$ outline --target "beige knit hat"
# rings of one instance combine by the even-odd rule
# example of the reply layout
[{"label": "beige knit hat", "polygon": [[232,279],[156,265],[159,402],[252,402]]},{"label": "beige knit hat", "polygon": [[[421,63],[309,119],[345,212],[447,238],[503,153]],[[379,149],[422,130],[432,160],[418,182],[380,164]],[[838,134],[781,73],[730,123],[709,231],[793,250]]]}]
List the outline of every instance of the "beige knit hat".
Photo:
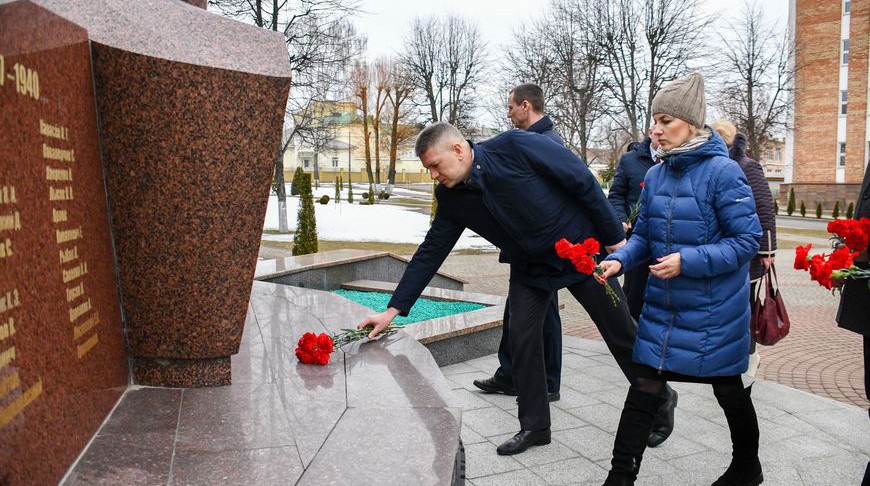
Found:
[{"label": "beige knit hat", "polygon": [[684,120],[697,128],[705,127],[706,107],[703,76],[696,72],[684,77],[674,80],[662,87],[654,97],[651,107],[652,114],[667,114]]}]

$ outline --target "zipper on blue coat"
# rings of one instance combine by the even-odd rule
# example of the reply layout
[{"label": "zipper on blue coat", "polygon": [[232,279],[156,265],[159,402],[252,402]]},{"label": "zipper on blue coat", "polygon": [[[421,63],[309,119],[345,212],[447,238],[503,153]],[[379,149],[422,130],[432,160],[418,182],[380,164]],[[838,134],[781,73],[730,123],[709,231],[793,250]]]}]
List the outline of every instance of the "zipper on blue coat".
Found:
[{"label": "zipper on blue coat", "polygon": [[[673,206],[680,183],[682,174],[679,169],[675,168],[673,170],[675,177],[675,183],[673,188],[669,205],[667,222],[666,241],[667,254],[672,253],[671,242],[671,225],[673,217]],[[674,318],[675,312],[671,309],[671,315],[670,322],[663,341],[660,364],[658,370],[660,375],[663,369],[666,353],[668,340],[674,324]],[[671,306],[670,283],[670,279],[665,280],[666,294],[666,301],[669,309]]]},{"label": "zipper on blue coat", "polygon": [[664,361],[665,361],[667,345],[669,338],[671,332],[674,324],[675,312],[671,311],[670,323],[663,342],[662,353],[658,370],[658,374],[661,375],[663,370]]}]

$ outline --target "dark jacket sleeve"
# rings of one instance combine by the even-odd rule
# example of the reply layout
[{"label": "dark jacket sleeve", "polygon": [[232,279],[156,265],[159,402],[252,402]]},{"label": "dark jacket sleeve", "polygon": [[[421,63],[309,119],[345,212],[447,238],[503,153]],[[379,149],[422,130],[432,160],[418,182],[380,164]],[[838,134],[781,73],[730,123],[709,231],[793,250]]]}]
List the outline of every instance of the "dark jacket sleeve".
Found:
[{"label": "dark jacket sleeve", "polygon": [[607,198],[613,209],[618,219],[622,222],[628,222],[628,215],[626,211],[628,194],[629,190],[628,183],[628,178],[625,173],[625,165],[623,162],[626,158],[623,156],[620,160],[610,189]]},{"label": "dark jacket sleeve", "polygon": [[399,310],[401,316],[406,316],[423,291],[454,247],[465,228],[460,224],[443,215],[441,209],[439,209],[430,228],[425,237],[423,242],[418,248],[407,267],[387,307],[393,307]]},{"label": "dark jacket sleeve", "polygon": [[566,192],[573,199],[586,211],[602,240],[600,243],[605,246],[613,245],[625,239],[625,233],[619,220],[605,197],[603,192],[595,177],[584,163],[570,151],[549,141],[542,137],[528,137],[521,143],[514,142],[515,147],[529,162],[533,170],[558,183]]},{"label": "dark jacket sleeve", "polygon": [[772,195],[767,181],[764,175],[761,165],[755,160],[746,157],[742,160],[740,165],[748,181],[754,197],[758,216],[762,230],[762,234],[758,254],[761,256],[769,256],[773,254],[777,248],[776,243],[776,218]]}]

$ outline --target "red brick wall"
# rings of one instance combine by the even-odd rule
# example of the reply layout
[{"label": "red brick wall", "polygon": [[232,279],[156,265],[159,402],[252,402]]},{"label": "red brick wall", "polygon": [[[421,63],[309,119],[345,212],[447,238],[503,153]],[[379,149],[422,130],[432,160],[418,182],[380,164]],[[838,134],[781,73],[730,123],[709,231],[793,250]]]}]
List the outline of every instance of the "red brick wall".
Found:
[{"label": "red brick wall", "polygon": [[796,0],[796,34],[795,113],[793,182],[798,183],[835,183],[837,141],[837,131],[839,87],[841,10],[841,2],[837,0]]},{"label": "red brick wall", "polygon": [[866,134],[868,83],[868,52],[870,37],[870,0],[853,0],[851,5],[850,24],[850,49],[848,75],[848,100],[845,181],[859,183],[863,180],[866,152]]}]

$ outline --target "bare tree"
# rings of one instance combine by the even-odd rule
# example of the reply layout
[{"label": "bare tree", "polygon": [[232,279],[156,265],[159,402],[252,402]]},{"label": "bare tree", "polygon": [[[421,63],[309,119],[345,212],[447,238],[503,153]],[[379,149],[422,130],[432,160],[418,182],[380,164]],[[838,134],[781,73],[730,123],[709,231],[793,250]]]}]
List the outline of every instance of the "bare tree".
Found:
[{"label": "bare tree", "polygon": [[374,138],[375,152],[375,182],[377,191],[381,193],[381,166],[380,162],[381,134],[380,128],[382,119],[382,114],[386,104],[390,81],[390,68],[389,63],[386,59],[380,58],[373,63],[371,77],[374,82],[374,86],[375,96],[373,100],[373,110],[371,114],[371,121]]},{"label": "bare tree", "polygon": [[399,145],[413,136],[415,132],[408,122],[408,111],[404,105],[409,100],[413,90],[412,82],[410,77],[402,64],[392,59],[389,70],[390,75],[387,92],[387,98],[390,104],[390,109],[387,114],[391,129],[389,139],[389,161],[387,193],[391,193],[393,185],[395,184],[396,166]]},{"label": "bare tree", "polygon": [[602,34],[599,46],[606,57],[605,63],[609,72],[608,86],[618,109],[611,112],[611,118],[635,140],[640,139],[651,118],[650,107],[655,94],[663,84],[690,71],[692,65],[702,63],[709,52],[703,41],[713,18],[700,12],[700,0],[614,0],[605,2],[593,2],[598,28]]},{"label": "bare tree", "polygon": [[485,65],[486,46],[474,21],[450,15],[442,18],[437,17],[419,18],[414,21],[410,35],[406,38],[402,60],[411,74],[415,86],[425,99],[420,104],[428,108],[428,118],[432,121],[447,121],[460,127],[466,125],[474,108],[474,95]]},{"label": "bare tree", "polygon": [[592,7],[594,0],[579,0],[570,2],[558,0],[554,2],[550,22],[562,35],[551,36],[552,47],[559,69],[554,71],[555,85],[561,86],[562,109],[556,111],[556,121],[566,135],[572,146],[576,148],[582,159],[586,159],[593,131],[599,119],[605,114],[605,92],[607,88],[604,78],[604,64],[605,57],[599,48],[599,35],[595,27],[596,19],[590,14],[595,11]]},{"label": "bare tree", "polygon": [[761,4],[746,2],[739,21],[731,25],[731,35],[723,36],[723,45],[727,46],[725,53],[725,71],[730,74],[722,80],[717,106],[747,137],[749,153],[758,158],[764,143],[774,137],[776,132],[786,128],[788,116],[788,95],[794,70],[789,63],[792,48],[785,33],[779,34],[776,28],[767,24]]},{"label": "bare tree", "polygon": [[368,65],[365,61],[357,61],[354,66],[352,78],[352,88],[358,107],[362,113],[363,135],[365,159],[365,163],[368,179],[370,185],[374,183],[372,164],[369,124],[370,115],[369,114],[369,90],[371,83],[371,71]]},{"label": "bare tree", "polygon": [[689,71],[691,63],[703,57],[707,51],[703,39],[713,21],[713,16],[701,14],[698,0],[645,0],[644,5],[644,35],[648,53],[648,65],[646,75],[647,91],[643,130],[650,126],[652,116],[650,109],[653,98],[663,84]]}]

